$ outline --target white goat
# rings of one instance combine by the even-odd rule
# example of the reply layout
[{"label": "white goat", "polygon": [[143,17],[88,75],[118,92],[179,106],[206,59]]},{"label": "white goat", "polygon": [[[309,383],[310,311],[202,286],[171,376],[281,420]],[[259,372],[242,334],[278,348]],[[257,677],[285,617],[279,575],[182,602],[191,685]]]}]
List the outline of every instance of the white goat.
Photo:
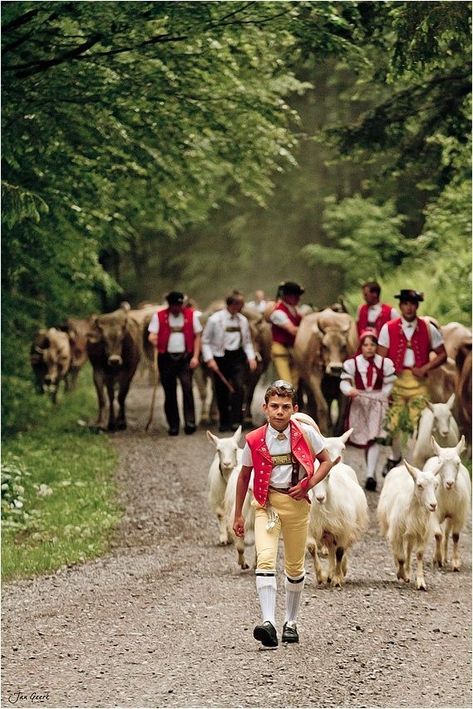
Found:
[{"label": "white goat", "polygon": [[216,452],[209,469],[208,482],[209,486],[208,493],[208,501],[210,507],[217,517],[219,532],[219,545],[225,545],[231,543],[232,539],[229,535],[225,515],[225,493],[229,479],[233,470],[240,470],[243,452],[238,445],[241,435],[241,425],[232,437],[224,438],[219,438],[207,430],[207,436],[216,448]]},{"label": "white goat", "polygon": [[238,563],[242,569],[248,569],[249,565],[245,562],[244,553],[245,545],[250,545],[254,543],[254,510],[251,506],[252,494],[252,475],[250,481],[249,489],[245,499],[242,512],[245,524],[245,533],[244,538],[238,537],[233,533],[233,525],[236,496],[236,486],[241,467],[242,455],[243,451],[237,446],[241,435],[241,425],[233,436],[228,438],[219,438],[208,431],[207,434],[209,438],[216,447],[216,453],[209,470],[209,488],[208,497],[210,506],[217,516],[219,531],[219,542],[222,546],[234,542],[238,555]]},{"label": "white goat", "polygon": [[304,423],[313,427],[321,437],[332,461],[333,461],[340,456],[343,460],[343,455],[346,447],[346,443],[354,429],[352,427],[339,437],[326,437],[322,435],[318,426],[312,417],[302,412],[297,412],[290,417],[299,422]]},{"label": "white goat", "polygon": [[437,509],[433,517],[436,546],[433,562],[441,568],[447,561],[448,542],[450,532],[452,532],[453,547],[452,566],[453,571],[459,571],[461,562],[458,548],[460,533],[466,523],[470,507],[471,491],[471,483],[469,474],[465,466],[461,463],[460,456],[465,448],[465,438],[463,435],[460,441],[455,447],[440,447],[432,436],[432,444],[436,455],[428,460],[424,466],[424,470],[434,470],[440,463],[439,478],[440,484],[437,493]]},{"label": "white goat", "polygon": [[434,450],[431,443],[432,436],[435,436],[438,443],[445,447],[454,446],[458,443],[460,436],[458,426],[453,416],[452,411],[456,395],[452,394],[446,403],[437,403],[433,404],[428,402],[420,417],[417,432],[412,456],[414,465],[420,468],[422,468],[428,458],[434,455]]},{"label": "white goat", "polygon": [[422,471],[404,461],[404,465],[393,468],[386,477],[378,502],[377,515],[381,534],[388,540],[391,546],[395,561],[398,565],[397,578],[409,582],[410,580],[412,550],[416,547],[417,559],[416,585],[418,590],[426,590],[423,566],[424,549],[431,529],[432,513],[437,509],[436,489],[438,485],[439,464],[430,471]]},{"label": "white goat", "polygon": [[[330,471],[326,478],[317,484],[311,492],[312,500],[309,523],[309,534],[307,548],[313,558],[315,572],[318,583],[330,581],[333,586],[341,586],[344,581],[347,570],[347,553],[352,544],[359,540],[368,525],[368,507],[365,494],[358,482],[355,471],[349,466],[343,463],[338,463]],[[317,550],[318,545],[326,545],[328,552],[329,565],[327,579],[324,574]]]}]

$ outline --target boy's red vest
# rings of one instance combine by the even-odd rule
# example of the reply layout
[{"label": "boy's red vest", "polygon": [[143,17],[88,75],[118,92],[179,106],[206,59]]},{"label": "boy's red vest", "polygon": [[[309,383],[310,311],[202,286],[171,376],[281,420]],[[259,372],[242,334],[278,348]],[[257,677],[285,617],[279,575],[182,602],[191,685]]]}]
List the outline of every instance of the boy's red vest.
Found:
[{"label": "boy's red vest", "polygon": [[368,323],[368,310],[369,308],[368,304],[363,304],[360,308],[358,317],[357,326],[358,336],[369,327],[373,327],[378,335],[383,325],[391,320],[391,306],[386,304],[381,304],[381,310],[379,315],[375,322],[376,323]]},{"label": "boy's red vest", "polygon": [[[403,368],[404,356],[408,345],[408,341],[403,332],[401,317],[389,322],[387,326],[389,335],[389,350],[388,355],[392,360],[394,364],[396,373],[399,374]],[[429,355],[431,347],[430,340],[430,335],[427,323],[422,318],[418,317],[416,328],[410,342],[412,348],[414,353],[416,367],[421,367],[429,361]]]},{"label": "boy's red vest", "polygon": [[[260,505],[264,506],[267,500],[271,474],[273,465],[270,453],[266,445],[265,439],[267,428],[267,423],[261,427],[253,431],[246,436],[246,440],[251,450],[254,474],[254,486],[253,493],[256,500]],[[296,459],[305,470],[309,479],[314,473],[314,458],[302,431],[296,422],[291,420],[290,425],[290,433],[291,449],[292,453]]]},{"label": "boy's red vest", "polygon": [[[294,346],[295,337],[286,330],[272,323],[272,340],[288,348]],[[284,312],[295,326],[298,327],[302,318],[298,313],[294,314],[283,301],[280,301],[274,309],[273,312],[280,310]]]},{"label": "boy's red vest", "polygon": [[[159,324],[157,347],[159,353],[166,353],[171,333],[171,328],[169,322],[170,309],[165,309],[157,312]],[[194,345],[193,310],[192,308],[184,308],[182,312],[184,317],[184,324],[182,330],[184,336],[186,352],[193,353]]]}]

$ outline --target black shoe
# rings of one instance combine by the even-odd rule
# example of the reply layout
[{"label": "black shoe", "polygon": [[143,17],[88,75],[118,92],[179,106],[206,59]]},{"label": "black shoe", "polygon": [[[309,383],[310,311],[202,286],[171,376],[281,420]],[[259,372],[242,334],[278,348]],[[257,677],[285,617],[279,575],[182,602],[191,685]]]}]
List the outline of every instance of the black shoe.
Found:
[{"label": "black shoe", "polygon": [[171,436],[177,436],[179,433],[179,429],[177,428],[170,428],[168,432],[168,435]]},{"label": "black shoe", "polygon": [[282,640],[283,643],[299,643],[299,636],[297,630],[296,623],[290,623],[286,622],[283,627]]},{"label": "black shoe", "polygon": [[401,461],[401,459],[393,460],[389,458],[388,457],[382,471],[382,475],[384,478],[388,474],[390,470],[397,466]]},{"label": "black shoe", "polygon": [[376,481],[374,477],[367,477],[366,481],[365,482],[365,490],[370,491],[376,491],[376,487],[377,485]]},{"label": "black shoe", "polygon": [[254,638],[262,643],[263,646],[268,647],[276,647],[278,644],[278,640],[276,630],[270,621],[265,621],[264,623],[255,627],[253,633]]},{"label": "black shoe", "polygon": [[185,434],[190,435],[196,432],[196,425],[192,424],[189,424],[184,427]]}]

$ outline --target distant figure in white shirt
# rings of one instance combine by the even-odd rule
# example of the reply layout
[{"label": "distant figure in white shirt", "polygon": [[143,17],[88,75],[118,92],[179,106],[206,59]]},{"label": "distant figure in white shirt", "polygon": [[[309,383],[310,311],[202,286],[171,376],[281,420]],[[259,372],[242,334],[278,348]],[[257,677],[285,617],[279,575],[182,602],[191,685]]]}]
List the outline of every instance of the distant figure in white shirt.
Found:
[{"label": "distant figure in white shirt", "polygon": [[255,290],[255,301],[250,301],[246,304],[261,313],[264,313],[268,303],[265,294],[263,290]]},{"label": "distant figure in white shirt", "polygon": [[365,303],[359,306],[357,313],[356,321],[358,336],[367,329],[374,329],[376,336],[380,333],[382,326],[389,321],[399,317],[399,313],[390,305],[386,304],[380,302],[381,287],[377,281],[367,281],[362,286],[362,292]]},{"label": "distant figure in white shirt", "polygon": [[[410,422],[408,434],[415,430],[420,415],[428,399],[428,388],[425,381],[429,371],[442,365],[448,359],[440,330],[427,320],[417,316],[417,310],[420,302],[424,300],[423,294],[411,289],[403,289],[394,297],[400,300],[401,317],[390,321],[382,327],[378,340],[378,354],[382,357],[388,357],[393,361],[397,377],[392,392],[392,402],[389,413],[389,423],[387,428],[392,438],[392,450],[383,470],[383,475],[387,474],[389,470],[399,464],[402,456],[400,438],[402,420]],[[437,356],[430,360],[431,351]]]},{"label": "distant figure in white shirt", "polygon": [[365,450],[366,471],[365,490],[376,491],[376,468],[380,453],[380,441],[388,436],[383,430],[383,424],[388,407],[388,398],[396,378],[393,362],[388,357],[383,358],[376,353],[377,345],[377,336],[373,330],[364,330],[359,339],[361,353],[344,361],[341,377],[340,389],[344,395],[351,399],[347,419],[346,430],[354,428],[348,443]]},{"label": "distant figure in white shirt", "polygon": [[[205,362],[214,375],[215,391],[220,420],[219,431],[236,431],[242,422],[243,414],[244,387],[248,369],[255,371],[257,363],[250,332],[249,321],[240,312],[244,304],[244,296],[240,291],[234,290],[226,297],[226,307],[210,316],[204,329],[202,340],[202,355]],[[233,388],[231,392],[229,385]]]}]

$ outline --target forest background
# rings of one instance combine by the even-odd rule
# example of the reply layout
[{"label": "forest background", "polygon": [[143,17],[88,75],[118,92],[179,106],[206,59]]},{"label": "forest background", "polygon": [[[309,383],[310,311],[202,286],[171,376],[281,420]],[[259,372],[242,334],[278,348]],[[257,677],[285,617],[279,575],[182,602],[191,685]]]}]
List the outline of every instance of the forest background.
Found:
[{"label": "forest background", "polygon": [[470,170],[471,4],[466,2],[4,2],[2,8],[3,100],[2,247],[3,405],[7,415],[30,390],[28,352],[33,332],[40,326],[58,325],[68,316],[84,316],[113,309],[120,300],[160,302],[168,289],[181,288],[203,307],[235,286],[251,296],[257,287],[272,295],[282,279],[299,280],[306,286],[305,300],[321,308],[343,294],[353,313],[358,302],[360,281],[376,278],[383,284],[383,298],[390,303],[398,287],[415,287],[427,294],[423,310],[445,323],[454,319],[469,325],[471,310],[471,174]]}]

